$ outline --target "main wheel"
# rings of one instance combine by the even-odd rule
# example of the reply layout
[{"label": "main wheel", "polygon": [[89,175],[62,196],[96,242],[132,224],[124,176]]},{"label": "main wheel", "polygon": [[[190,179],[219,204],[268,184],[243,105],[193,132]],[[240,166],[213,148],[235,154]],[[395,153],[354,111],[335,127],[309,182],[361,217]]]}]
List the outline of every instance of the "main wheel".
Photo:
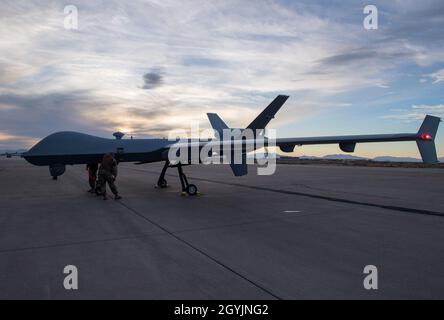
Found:
[{"label": "main wheel", "polygon": [[162,179],[160,180],[159,180],[157,185],[158,185],[159,188],[166,188],[168,186],[167,181],[166,179]]},{"label": "main wheel", "polygon": [[189,184],[186,189],[186,192],[191,196],[192,196],[196,195],[198,190],[197,191],[197,186],[192,184]]}]

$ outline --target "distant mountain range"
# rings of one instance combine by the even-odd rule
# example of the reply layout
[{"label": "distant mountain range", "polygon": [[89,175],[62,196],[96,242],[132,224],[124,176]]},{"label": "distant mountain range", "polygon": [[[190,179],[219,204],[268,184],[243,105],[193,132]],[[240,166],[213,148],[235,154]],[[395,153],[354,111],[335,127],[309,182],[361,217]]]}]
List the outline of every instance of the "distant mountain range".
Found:
[{"label": "distant mountain range", "polygon": [[265,157],[278,159],[282,158],[281,156],[275,153],[269,153],[267,154],[262,152],[258,152],[254,154],[252,153],[250,153],[246,156],[250,159],[256,158],[257,159],[264,159]]},{"label": "distant mountain range", "polygon": [[332,155],[327,155],[322,157],[322,159],[333,160],[370,160],[367,158],[345,154],[334,154]]},{"label": "distant mountain range", "polygon": [[[308,156],[304,155],[298,158],[303,159],[317,159],[340,160],[368,160],[380,162],[422,162],[421,159],[410,157],[404,157],[384,156],[380,156],[373,158],[368,158],[356,156],[345,154],[333,154],[331,155],[327,155],[322,157],[310,156]],[[444,157],[439,158],[439,162],[444,162]]]},{"label": "distant mountain range", "polygon": [[410,157],[400,157],[384,156],[380,156],[372,159],[373,161],[386,162],[422,162],[422,160],[416,158]]}]

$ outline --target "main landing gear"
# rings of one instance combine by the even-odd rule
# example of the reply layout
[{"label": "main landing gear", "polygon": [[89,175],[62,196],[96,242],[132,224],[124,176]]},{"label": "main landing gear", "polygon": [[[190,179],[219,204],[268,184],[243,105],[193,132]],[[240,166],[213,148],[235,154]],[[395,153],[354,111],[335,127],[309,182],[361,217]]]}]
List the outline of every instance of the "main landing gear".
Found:
[{"label": "main landing gear", "polygon": [[161,174],[159,178],[157,183],[157,187],[162,189],[168,187],[167,181],[165,178],[165,174],[168,168],[171,167],[177,167],[180,180],[182,188],[182,193],[184,194],[185,193],[191,196],[194,196],[198,194],[198,190],[196,185],[192,184],[189,184],[186,175],[183,173],[182,164],[180,163],[176,165],[171,165],[169,161],[167,160],[161,172]]}]

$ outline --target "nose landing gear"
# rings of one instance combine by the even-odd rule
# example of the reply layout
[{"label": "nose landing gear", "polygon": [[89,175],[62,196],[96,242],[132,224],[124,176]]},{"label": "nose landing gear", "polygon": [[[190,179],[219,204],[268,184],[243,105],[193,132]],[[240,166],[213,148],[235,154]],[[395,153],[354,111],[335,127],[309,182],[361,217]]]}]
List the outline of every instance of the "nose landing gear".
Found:
[{"label": "nose landing gear", "polygon": [[157,187],[163,189],[168,187],[168,184],[166,179],[165,178],[165,174],[167,170],[170,165],[170,162],[167,160],[162,170],[159,178],[157,183]]}]

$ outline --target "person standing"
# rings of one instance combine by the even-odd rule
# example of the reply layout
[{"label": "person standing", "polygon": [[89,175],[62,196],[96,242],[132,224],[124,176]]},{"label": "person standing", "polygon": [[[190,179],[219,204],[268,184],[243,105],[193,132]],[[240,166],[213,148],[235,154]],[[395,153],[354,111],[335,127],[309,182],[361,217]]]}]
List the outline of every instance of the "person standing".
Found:
[{"label": "person standing", "polygon": [[98,163],[89,163],[86,165],[86,169],[88,172],[88,179],[90,187],[90,190],[87,191],[90,193],[94,193],[96,188],[97,175],[98,167]]},{"label": "person standing", "polygon": [[121,199],[121,197],[118,193],[117,186],[116,188],[115,182],[117,175],[117,162],[114,157],[114,153],[108,153],[104,155],[101,165],[99,169],[98,178],[98,185],[100,194],[103,195],[104,200],[107,200],[106,187],[106,183],[108,185],[114,195],[115,200]]}]

